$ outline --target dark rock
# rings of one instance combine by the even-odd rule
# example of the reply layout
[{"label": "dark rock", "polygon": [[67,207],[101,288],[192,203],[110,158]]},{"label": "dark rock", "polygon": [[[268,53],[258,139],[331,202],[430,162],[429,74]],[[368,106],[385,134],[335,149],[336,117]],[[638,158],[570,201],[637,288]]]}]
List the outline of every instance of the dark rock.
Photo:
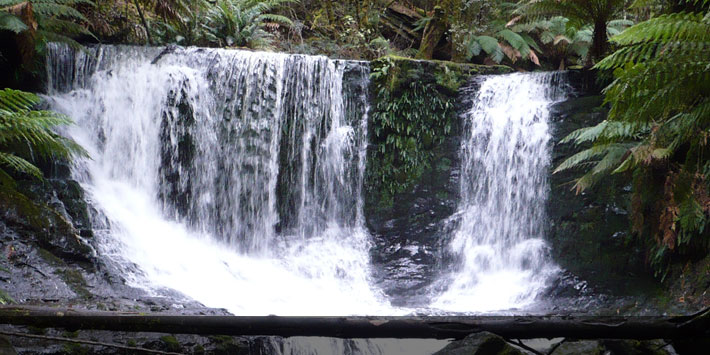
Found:
[{"label": "dark rock", "polygon": [[0,189],[0,205],[6,206],[0,215],[5,224],[15,230],[24,237],[34,241],[40,246],[63,258],[76,261],[90,262],[93,256],[93,249],[81,239],[78,232],[71,223],[59,212],[45,204],[32,201],[26,196],[16,191],[8,189]]},{"label": "dark rock", "polygon": [[[614,339],[612,340],[603,340],[602,343],[606,349],[608,351],[612,354],[625,355],[662,355],[673,354],[672,350],[673,347],[661,340],[642,341],[636,340],[620,340]],[[707,345],[706,347],[703,349],[707,349]]]},{"label": "dark rock", "polygon": [[[620,295],[641,295],[645,293],[657,293],[652,276],[645,267],[645,257],[639,248],[635,247],[629,231],[630,194],[623,177],[613,176],[579,194],[572,190],[571,181],[580,176],[581,171],[565,171],[550,175],[551,189],[548,202],[548,214],[550,222],[547,232],[553,258],[560,266],[589,283],[598,292],[610,292]],[[572,144],[559,144],[561,140],[575,130],[596,124],[606,118],[606,109],[602,106],[603,96],[589,95],[592,78],[574,78],[583,74],[572,72],[571,77],[577,95],[550,108],[553,125],[553,156],[552,169],[560,165],[564,160],[580,150]]]},{"label": "dark rock", "polygon": [[561,345],[554,350],[553,354],[558,355],[600,355],[604,354],[604,348],[599,341],[586,340],[588,341],[571,341],[562,343]]},{"label": "dark rock", "polygon": [[16,355],[17,353],[15,349],[10,342],[5,336],[0,336],[0,355]]},{"label": "dark rock", "polygon": [[433,355],[523,355],[523,352],[507,343],[504,339],[494,334],[487,332],[471,334],[462,340],[452,342],[443,349]]}]

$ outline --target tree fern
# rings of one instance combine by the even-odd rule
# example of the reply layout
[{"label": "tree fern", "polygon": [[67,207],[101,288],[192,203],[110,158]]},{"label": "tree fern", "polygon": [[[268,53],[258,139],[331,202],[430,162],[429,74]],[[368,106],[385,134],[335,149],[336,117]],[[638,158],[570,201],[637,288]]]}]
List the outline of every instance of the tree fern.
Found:
[{"label": "tree fern", "polygon": [[[596,69],[614,71],[614,80],[605,90],[606,102],[610,107],[607,120],[595,126],[573,132],[564,141],[592,145],[563,162],[556,170],[582,169],[587,172],[575,181],[578,191],[588,188],[606,175],[633,172],[634,207],[631,215],[637,233],[644,234],[650,242],[654,266],[662,265],[670,253],[691,253],[695,244],[710,245],[710,237],[706,235],[705,225],[710,213],[710,94],[710,0],[688,0],[694,6],[705,6],[703,13],[675,13],[662,15],[631,27],[611,39],[620,48],[597,64]],[[666,179],[652,178],[665,175]]]},{"label": "tree fern", "polygon": [[27,174],[39,178],[43,177],[41,171],[30,161],[37,158],[54,159],[62,158],[67,160],[76,155],[86,155],[85,151],[73,141],[59,135],[53,131],[54,127],[72,124],[71,120],[66,116],[52,111],[38,111],[32,109],[40,100],[36,95],[11,89],[2,89],[0,93],[0,173],[6,183],[11,172]]},{"label": "tree fern", "polygon": [[[0,10],[27,3],[31,5],[32,13],[37,22],[38,28],[36,29],[39,36],[40,42],[57,41],[64,42],[76,48],[80,47],[79,43],[73,39],[81,35],[92,36],[85,26],[80,24],[88,22],[85,16],[74,7],[80,5],[87,5],[94,6],[93,2],[89,0],[0,0]],[[3,26],[3,17],[9,18],[14,17],[14,20],[5,20],[16,24],[17,21],[23,22],[18,18],[5,12],[0,11],[0,29],[10,29],[17,33],[22,32],[28,28],[18,31],[19,27],[7,28],[10,26]]]},{"label": "tree fern", "polygon": [[203,27],[206,31],[206,36],[209,41],[220,46],[247,46],[253,48],[269,47],[273,35],[264,29],[267,23],[272,23],[289,26],[292,24],[291,20],[284,16],[269,13],[281,4],[295,1],[293,0],[219,0],[214,6],[208,9]]},{"label": "tree fern", "polygon": [[609,22],[613,20],[615,15],[624,8],[626,0],[529,0],[524,2],[515,12],[528,21],[557,16],[562,16],[569,19],[571,25],[577,28],[582,28],[588,25],[593,27],[591,51],[591,56],[596,59],[602,57],[606,51],[608,46],[607,41],[608,34],[607,33]]},{"label": "tree fern", "polygon": [[28,26],[21,20],[17,17],[11,14],[4,12],[0,10],[0,31],[6,30],[7,31],[11,31],[17,34],[22,32],[28,29]]}]

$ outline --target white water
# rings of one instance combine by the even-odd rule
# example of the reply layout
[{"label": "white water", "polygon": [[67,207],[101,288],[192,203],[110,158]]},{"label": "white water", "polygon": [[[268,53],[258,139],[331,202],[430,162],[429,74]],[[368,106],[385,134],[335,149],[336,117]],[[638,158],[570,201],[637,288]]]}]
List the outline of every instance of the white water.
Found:
[{"label": "white water", "polygon": [[539,74],[518,74],[485,77],[481,82],[470,109],[465,115],[465,128],[461,150],[461,200],[456,217],[459,222],[449,249],[460,261],[455,265],[456,270],[448,276],[449,284],[445,292],[438,296],[432,304],[434,308],[457,312],[485,312],[521,308],[532,303],[559,269],[549,259],[544,239],[546,219],[545,204],[549,188],[547,179],[551,157],[549,115],[549,104],[565,99],[565,92],[560,86],[560,75],[556,73]]},{"label": "white water", "polygon": [[[367,103],[364,90],[347,94],[342,87],[347,63],[316,57],[219,50],[177,49],[181,53],[164,55],[157,64],[150,64],[159,51],[126,47],[102,47],[86,53],[74,53],[63,46],[50,46],[50,103],[52,108],[70,115],[78,124],[67,133],[88,150],[92,159],[79,162],[74,172],[105,219],[103,232],[98,233],[100,253],[124,268],[124,276],[130,284],[160,295],[165,288],[174,289],[210,307],[226,308],[235,315],[306,315],[397,314],[370,280],[369,248],[370,237],[363,227],[361,190],[366,146]],[[364,89],[367,82],[367,68],[355,63],[352,75]],[[291,220],[279,220],[279,208],[290,213]],[[278,184],[285,184],[282,201],[277,200]]]},{"label": "white water", "polygon": [[[78,124],[66,132],[88,150],[92,158],[78,162],[73,171],[99,212],[95,224],[100,253],[118,266],[129,283],[159,296],[175,290],[210,307],[226,308],[235,315],[400,315],[413,311],[392,307],[384,294],[373,284],[369,253],[371,238],[364,226],[362,191],[367,140],[367,68],[363,64],[340,62],[318,57],[206,49],[177,49],[151,64],[161,50],[110,46],[79,53],[51,44],[48,68],[51,108],[69,114]],[[431,310],[472,313],[518,309],[531,304],[558,270],[547,257],[544,233],[548,170],[550,161],[548,106],[564,98],[556,74],[518,74],[485,77],[466,116],[462,149],[461,202],[454,220],[459,221],[449,249],[458,261],[451,273],[442,275],[443,293],[433,295]],[[345,344],[323,339],[323,346],[339,347]],[[294,342],[294,347],[309,347],[309,343]]]}]

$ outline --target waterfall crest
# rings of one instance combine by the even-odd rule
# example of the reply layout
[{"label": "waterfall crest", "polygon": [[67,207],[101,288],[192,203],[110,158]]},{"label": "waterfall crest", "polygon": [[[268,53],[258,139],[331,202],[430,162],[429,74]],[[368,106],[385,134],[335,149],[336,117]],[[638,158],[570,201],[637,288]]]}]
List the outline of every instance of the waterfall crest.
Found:
[{"label": "waterfall crest", "polygon": [[549,259],[544,239],[546,222],[545,205],[549,189],[548,178],[551,157],[549,111],[550,104],[565,99],[564,81],[561,73],[519,74],[482,77],[470,107],[464,115],[464,131],[460,153],[461,160],[460,201],[455,220],[459,223],[456,227],[449,248],[456,261],[454,271],[446,278],[450,283],[445,291],[434,300],[433,307],[450,311],[467,312],[504,310],[521,307],[532,302],[558,269]]}]

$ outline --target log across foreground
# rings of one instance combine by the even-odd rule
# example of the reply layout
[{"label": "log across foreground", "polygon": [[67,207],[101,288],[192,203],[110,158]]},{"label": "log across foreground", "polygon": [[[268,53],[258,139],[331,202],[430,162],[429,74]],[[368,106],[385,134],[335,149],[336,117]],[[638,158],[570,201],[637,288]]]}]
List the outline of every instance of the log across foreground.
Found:
[{"label": "log across foreground", "polygon": [[342,338],[408,338],[431,339],[461,339],[472,333],[487,331],[503,337],[523,339],[561,337],[583,339],[613,338],[620,339],[665,339],[710,338],[710,309],[689,316],[667,317],[625,317],[497,316],[415,317],[312,317],[163,315],[123,312],[105,312],[76,310],[68,308],[55,308],[24,306],[1,306],[0,311],[0,324],[31,326],[43,328],[64,328],[70,330],[103,330],[129,332],[150,332],[180,334],[260,336],[312,336]]}]

